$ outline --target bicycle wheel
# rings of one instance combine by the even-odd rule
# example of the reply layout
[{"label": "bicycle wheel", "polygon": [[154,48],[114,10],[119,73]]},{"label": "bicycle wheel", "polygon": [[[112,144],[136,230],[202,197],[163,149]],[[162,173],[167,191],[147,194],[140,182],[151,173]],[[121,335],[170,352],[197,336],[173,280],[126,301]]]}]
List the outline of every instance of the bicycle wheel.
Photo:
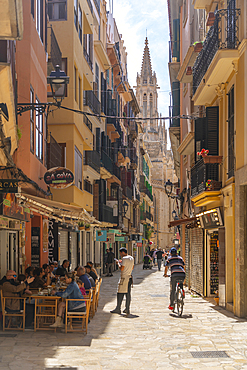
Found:
[{"label": "bicycle wheel", "polygon": [[182,289],[178,287],[176,294],[177,292],[177,314],[180,316],[182,316],[184,303],[183,294]]}]

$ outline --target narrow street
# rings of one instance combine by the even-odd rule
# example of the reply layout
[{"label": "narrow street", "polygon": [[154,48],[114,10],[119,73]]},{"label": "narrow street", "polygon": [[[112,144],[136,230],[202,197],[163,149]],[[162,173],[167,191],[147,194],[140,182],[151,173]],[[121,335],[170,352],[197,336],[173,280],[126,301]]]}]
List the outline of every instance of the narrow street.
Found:
[{"label": "narrow street", "polygon": [[[104,278],[103,281],[98,312],[91,321],[87,335],[72,333],[71,334],[46,332],[14,332],[0,333],[0,366],[1,370],[9,369],[13,370],[22,369],[61,369],[94,370],[105,369],[109,370],[122,369],[203,369],[209,367],[213,369],[247,369],[247,321],[235,317],[228,312],[198,297],[187,292],[183,317],[179,318],[168,311],[169,280],[162,277],[164,272],[158,272],[156,267],[151,271],[143,270],[141,265],[135,267],[134,274],[134,286],[132,293],[131,315],[128,317],[110,314],[110,310],[115,308],[118,272],[111,278]],[[191,353],[200,351],[224,351],[228,357],[214,358],[194,358]]]}]

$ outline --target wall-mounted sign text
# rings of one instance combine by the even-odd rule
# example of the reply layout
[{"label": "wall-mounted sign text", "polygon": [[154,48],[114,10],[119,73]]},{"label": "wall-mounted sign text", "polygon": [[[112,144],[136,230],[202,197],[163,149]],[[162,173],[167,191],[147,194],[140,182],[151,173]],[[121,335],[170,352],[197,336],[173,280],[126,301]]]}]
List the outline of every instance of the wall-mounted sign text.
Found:
[{"label": "wall-mounted sign text", "polygon": [[57,167],[55,168],[50,169],[45,173],[44,178],[44,180],[46,184],[55,189],[64,189],[72,185],[74,181],[74,175],[70,170],[63,167]]},{"label": "wall-mounted sign text", "polygon": [[18,180],[6,179],[1,179],[0,182],[0,192],[7,193],[17,193],[18,191]]}]

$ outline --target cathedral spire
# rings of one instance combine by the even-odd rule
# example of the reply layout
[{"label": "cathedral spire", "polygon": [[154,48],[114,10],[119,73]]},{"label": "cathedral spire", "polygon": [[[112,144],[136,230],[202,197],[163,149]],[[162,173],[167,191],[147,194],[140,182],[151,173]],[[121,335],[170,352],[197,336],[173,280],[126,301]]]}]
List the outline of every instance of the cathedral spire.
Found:
[{"label": "cathedral spire", "polygon": [[145,81],[146,80],[152,77],[152,68],[150,54],[148,43],[148,39],[146,36],[145,42],[145,46],[143,56],[142,66],[141,73],[141,77],[143,77]]}]

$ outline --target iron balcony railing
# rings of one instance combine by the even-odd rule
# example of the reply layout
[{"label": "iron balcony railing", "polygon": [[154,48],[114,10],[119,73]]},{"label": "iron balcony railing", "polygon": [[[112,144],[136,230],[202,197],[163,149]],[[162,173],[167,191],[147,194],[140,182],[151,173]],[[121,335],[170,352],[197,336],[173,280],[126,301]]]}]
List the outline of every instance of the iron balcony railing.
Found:
[{"label": "iron balcony railing", "polygon": [[84,190],[90,193],[91,194],[93,194],[93,186],[89,181],[85,180],[84,181]]},{"label": "iron balcony railing", "polygon": [[49,27],[48,28],[48,34],[50,37],[50,44],[48,48],[49,52],[49,58],[55,70],[56,65],[59,65],[61,69],[62,65],[62,54],[54,32],[52,26],[51,26]]},{"label": "iron balcony railing", "polygon": [[91,60],[90,56],[87,51],[85,47],[83,47],[83,53],[86,60],[91,70],[92,72],[93,70],[93,64]]},{"label": "iron balcony railing", "polygon": [[101,154],[101,162],[104,168],[108,170],[112,175],[113,172],[113,162],[111,158],[109,157],[107,153],[105,153],[102,149]]},{"label": "iron balcony railing", "polygon": [[101,106],[99,101],[92,90],[88,90],[90,91],[84,91],[84,106],[88,106],[91,110],[94,113],[100,115],[101,111]]},{"label": "iron balcony railing", "polygon": [[101,166],[100,159],[100,155],[97,151],[93,150],[95,151],[85,151],[84,163],[85,165],[89,165],[92,168],[97,172],[100,173],[100,164]]},{"label": "iron balcony railing", "polygon": [[92,133],[92,123],[85,114],[83,118],[84,123],[90,130]]},{"label": "iron balcony railing", "polygon": [[99,221],[105,222],[114,223],[115,219],[113,215],[113,208],[112,208],[109,206],[104,204],[100,204],[99,207]]},{"label": "iron balcony railing", "polygon": [[119,122],[116,118],[109,118],[108,116],[107,120],[107,124],[110,124],[114,125],[114,126],[116,130],[119,134],[120,136],[121,130],[121,126]]},{"label": "iron balcony railing", "polygon": [[215,19],[214,23],[209,30],[207,34],[204,42],[203,47],[197,58],[193,67],[193,93],[194,95],[210,65],[215,55],[219,49],[237,49],[240,43],[239,36],[239,22],[241,11],[240,9],[231,9],[230,6],[226,9],[221,9],[215,12]]},{"label": "iron balcony railing", "polygon": [[125,189],[125,194],[129,200],[132,200],[132,189],[131,188],[127,186]]},{"label": "iron balcony railing", "polygon": [[141,192],[146,194],[150,199],[152,202],[153,200],[153,196],[150,190],[151,189],[153,188],[150,186],[149,185],[150,189],[146,186],[146,182],[145,177],[146,176],[142,175],[140,177],[140,184],[139,188]]},{"label": "iron balcony railing", "polygon": [[113,174],[119,179],[121,179],[121,171],[119,167],[114,163],[113,166]]},{"label": "iron balcony railing", "polygon": [[151,220],[149,221],[153,221],[153,216],[150,212],[146,211],[145,213],[146,215],[146,219]]},{"label": "iron balcony railing", "polygon": [[58,144],[54,137],[50,134],[50,139],[48,144],[47,145],[47,169],[53,168],[55,167],[59,167],[63,166],[63,151],[62,147]]},{"label": "iron balcony railing", "polygon": [[217,163],[204,163],[204,159],[200,159],[191,170],[191,196],[193,197],[207,190],[207,191],[214,190],[220,190],[222,186],[220,181],[219,180],[219,164]]}]

